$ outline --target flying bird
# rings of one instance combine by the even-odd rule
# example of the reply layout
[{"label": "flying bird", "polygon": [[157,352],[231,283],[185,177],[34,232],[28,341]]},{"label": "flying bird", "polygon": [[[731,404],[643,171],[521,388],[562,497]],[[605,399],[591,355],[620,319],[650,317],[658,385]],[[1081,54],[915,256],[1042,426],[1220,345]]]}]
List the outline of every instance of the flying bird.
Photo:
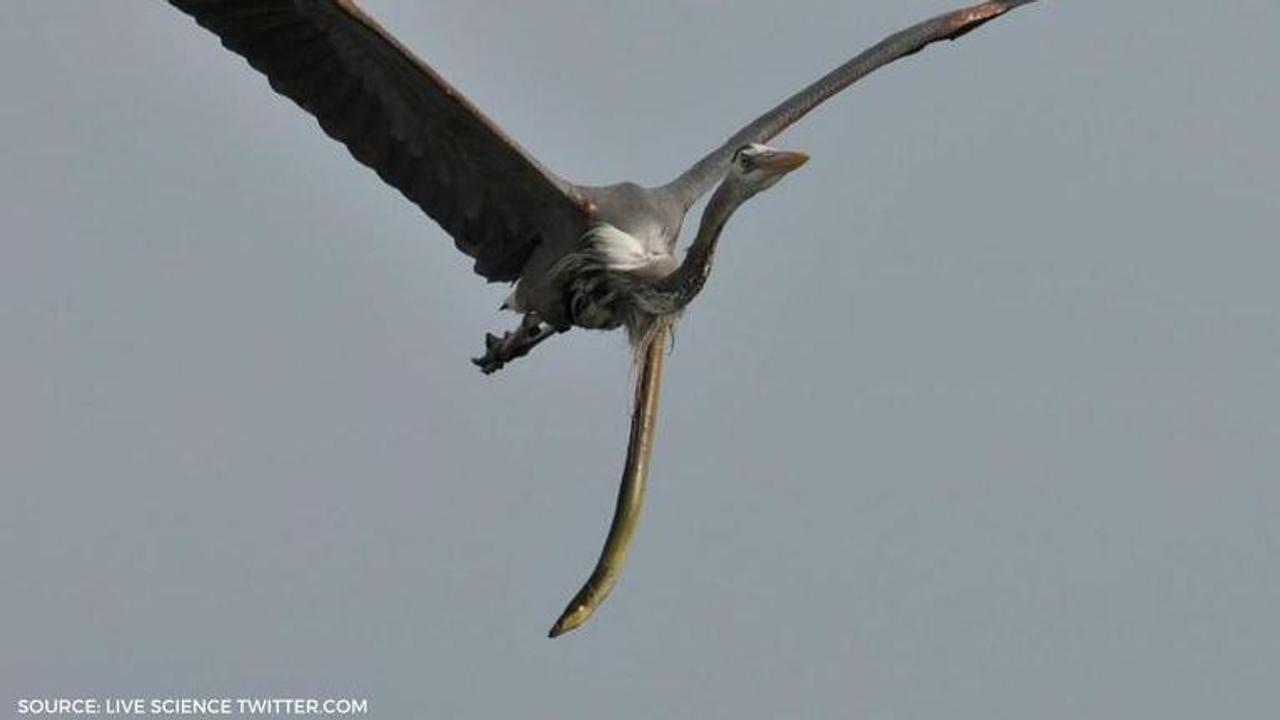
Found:
[{"label": "flying bird", "polygon": [[[627,329],[638,369],[631,432],[615,515],[596,567],[549,632],[553,638],[588,621],[618,580],[640,516],[652,447],[663,364],[673,323],[706,282],[721,233],[735,209],[805,163],[807,155],[764,144],[820,104],[874,70],[938,41],[954,39],[1031,0],[994,0],[945,13],[892,34],[788,98],[740,130],[666,184],[650,188],[627,182],[602,187],[573,184],[542,165],[426,63],[414,55],[352,0],[169,0],[267,77],[272,88],[315,117],[322,129],[450,233],[458,249],[475,259],[474,271],[488,280],[515,283],[502,308],[522,315],[518,327],[501,335],[485,334],[485,352],[473,361],[487,374],[526,354],[548,338],[575,327],[604,330]],[[681,261],[676,259],[677,238],[687,211],[711,191],[694,239]]]}]

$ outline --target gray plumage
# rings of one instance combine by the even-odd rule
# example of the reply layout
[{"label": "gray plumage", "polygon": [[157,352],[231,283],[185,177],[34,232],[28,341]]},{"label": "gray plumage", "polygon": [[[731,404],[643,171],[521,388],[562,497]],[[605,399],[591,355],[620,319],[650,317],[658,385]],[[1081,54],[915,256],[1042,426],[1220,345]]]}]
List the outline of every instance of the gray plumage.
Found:
[{"label": "gray plumage", "polygon": [[[272,87],[315,117],[325,132],[345,145],[354,157],[415,203],[451,235],[458,248],[475,259],[474,270],[488,280],[518,283],[504,307],[524,315],[517,330],[486,338],[486,353],[475,361],[486,373],[495,371],[557,333],[575,326],[596,329],[627,327],[643,368],[622,495],[637,499],[642,493],[625,491],[647,465],[660,373],[651,346],[680,312],[703,288],[723,226],[738,206],[804,162],[804,154],[781,151],[762,145],[827,99],[879,67],[945,39],[953,39],[1010,10],[1035,0],[993,0],[943,14],[887,37],[754,120],[664,186],[647,188],[628,182],[603,187],[577,185],[548,170],[350,0],[170,0],[266,76]],[[685,261],[675,261],[676,240],[688,209],[715,187]],[[583,592],[574,622],[586,621],[611,584],[602,591]],[[560,632],[577,626],[561,619]],[[619,500],[619,518],[628,511]]]},{"label": "gray plumage", "polygon": [[617,322],[599,322],[599,307],[588,307],[580,296],[577,315],[565,290],[572,278],[551,273],[567,255],[579,249],[583,234],[594,224],[608,224],[640,240],[656,261],[648,276],[673,267],[674,245],[687,210],[725,177],[731,155],[742,146],[766,142],[825,100],[877,68],[940,40],[955,38],[1029,0],[987,2],[930,19],[886,38],[760,116],[664,187],[646,188],[630,183],[598,187],[576,185],[547,170],[429,66],[409,51],[350,0],[169,0],[219,36],[225,45],[267,76],[273,88],[317,118],[324,131],[347,146],[353,156],[418,205],[452,236],[459,249],[475,258],[475,272],[492,281],[519,281],[512,304],[559,331],[574,325],[617,327]]}]

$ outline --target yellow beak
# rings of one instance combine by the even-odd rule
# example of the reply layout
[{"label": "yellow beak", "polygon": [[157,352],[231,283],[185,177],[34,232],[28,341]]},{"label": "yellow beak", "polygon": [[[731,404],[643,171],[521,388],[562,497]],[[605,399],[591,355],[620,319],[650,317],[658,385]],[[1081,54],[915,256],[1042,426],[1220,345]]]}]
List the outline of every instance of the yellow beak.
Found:
[{"label": "yellow beak", "polygon": [[760,156],[756,160],[756,165],[770,172],[780,174],[792,171],[803,165],[810,159],[806,153],[795,151],[774,150]]}]

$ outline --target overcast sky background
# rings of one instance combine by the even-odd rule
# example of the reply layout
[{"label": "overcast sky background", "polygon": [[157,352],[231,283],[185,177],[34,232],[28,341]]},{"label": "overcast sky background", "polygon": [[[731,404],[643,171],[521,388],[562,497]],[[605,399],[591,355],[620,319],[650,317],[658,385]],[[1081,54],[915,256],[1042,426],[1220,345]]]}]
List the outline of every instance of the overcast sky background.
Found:
[{"label": "overcast sky background", "polygon": [[[571,332],[490,378],[466,361],[514,318],[494,311],[508,288],[484,285],[442,232],[185,16],[156,0],[30,0],[8,3],[0,30],[0,464],[0,700],[50,694],[366,696],[376,717],[840,717],[904,718],[1263,717],[1280,709],[1280,247],[1277,230],[1280,5],[1264,0],[1225,3],[1044,1],[872,75],[776,141],[812,153],[812,163],[745,207],[730,225],[711,284],[680,325],[668,376],[646,517],[623,582],[589,627],[553,642],[544,633],[595,561],[613,505],[630,415],[629,357],[623,334]],[[664,182],[757,113],[888,32],[951,7],[947,0],[738,2],[556,0],[536,3],[364,0],[364,6],[552,168],[579,182]]]}]

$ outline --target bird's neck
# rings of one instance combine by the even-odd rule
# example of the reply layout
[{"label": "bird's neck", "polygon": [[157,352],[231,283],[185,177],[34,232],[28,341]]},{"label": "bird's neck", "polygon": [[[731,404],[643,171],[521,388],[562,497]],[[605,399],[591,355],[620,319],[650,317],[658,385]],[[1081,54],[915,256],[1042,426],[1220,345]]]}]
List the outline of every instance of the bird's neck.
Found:
[{"label": "bird's neck", "polygon": [[716,190],[703,213],[697,233],[683,260],[675,271],[650,286],[642,299],[642,309],[656,315],[672,314],[680,311],[700,293],[711,271],[714,254],[725,225],[741,201],[728,183],[722,183]]}]

